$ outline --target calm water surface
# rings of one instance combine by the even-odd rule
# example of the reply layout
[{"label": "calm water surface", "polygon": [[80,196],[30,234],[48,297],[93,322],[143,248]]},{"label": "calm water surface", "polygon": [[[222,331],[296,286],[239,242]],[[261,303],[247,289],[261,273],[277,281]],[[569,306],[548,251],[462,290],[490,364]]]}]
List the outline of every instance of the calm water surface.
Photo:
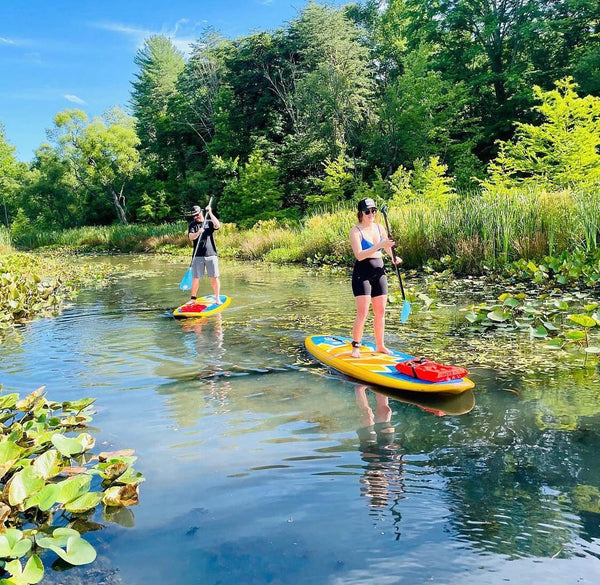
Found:
[{"label": "calm water surface", "polygon": [[330,373],[307,356],[302,347],[306,334],[329,332],[348,335],[353,316],[353,302],[347,281],[340,277],[315,276],[294,268],[224,264],[222,292],[234,298],[230,308],[207,321],[179,322],[169,315],[187,297],[177,287],[186,266],[162,259],[114,259],[126,265],[123,275],[107,289],[85,292],[60,317],[37,321],[6,338],[0,348],[2,391],[30,392],[43,384],[53,401],[97,396],[97,448],[136,448],[136,468],[144,474],[140,503],[116,523],[94,518],[103,528],[86,535],[100,553],[95,564],[61,573],[50,571],[46,582],[144,584],[407,584],[595,583],[600,579],[600,384],[597,367],[581,367],[581,360],[548,356],[527,338],[497,338],[485,344],[465,330],[457,306],[412,315],[407,325],[399,325],[399,308],[390,308],[388,344],[406,351],[454,361],[469,367],[477,387],[461,397],[417,402],[411,395],[389,397]]}]

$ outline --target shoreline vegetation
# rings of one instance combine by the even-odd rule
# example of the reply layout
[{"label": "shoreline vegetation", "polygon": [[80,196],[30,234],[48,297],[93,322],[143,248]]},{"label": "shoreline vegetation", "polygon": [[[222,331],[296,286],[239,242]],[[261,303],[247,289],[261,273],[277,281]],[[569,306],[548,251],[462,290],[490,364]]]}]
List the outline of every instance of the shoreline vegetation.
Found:
[{"label": "shoreline vegetation", "polygon": [[[525,279],[559,285],[577,282],[592,287],[600,284],[600,190],[585,194],[569,190],[550,192],[523,188],[492,197],[456,195],[445,202],[409,202],[390,206],[388,213],[391,231],[405,270],[451,271],[457,276],[478,276],[491,273],[514,276],[518,273]],[[258,221],[249,229],[242,229],[231,223],[223,223],[218,235],[219,255],[225,258],[318,266],[351,267],[354,261],[348,241],[349,230],[356,221],[355,209],[347,205],[340,204],[315,211],[299,221],[270,219]],[[186,236],[187,222],[119,225],[74,228],[56,231],[45,230],[24,231],[11,239],[7,231],[0,227],[0,251],[14,247],[22,251],[49,250],[65,253],[147,253],[188,255],[190,247]]]}]

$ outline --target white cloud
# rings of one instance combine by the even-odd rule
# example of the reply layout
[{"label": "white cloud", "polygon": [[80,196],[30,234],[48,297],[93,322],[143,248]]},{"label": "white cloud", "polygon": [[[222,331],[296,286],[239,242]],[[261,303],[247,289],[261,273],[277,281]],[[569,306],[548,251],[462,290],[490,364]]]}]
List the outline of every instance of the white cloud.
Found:
[{"label": "white cloud", "polygon": [[103,22],[98,23],[93,23],[92,26],[109,31],[119,33],[134,40],[135,44],[139,47],[143,45],[144,39],[154,34],[152,30],[125,25],[119,23]]},{"label": "white cloud", "polygon": [[2,37],[0,37],[0,44],[16,45],[17,43],[13,40],[8,38]]},{"label": "white cloud", "polygon": [[69,101],[78,104],[83,105],[87,103],[82,99],[75,95],[71,94],[65,94],[63,97]]},{"label": "white cloud", "polygon": [[153,30],[112,22],[100,22],[92,23],[93,27],[117,33],[129,38],[134,42],[136,49],[142,48],[146,39],[151,36],[156,35],[163,35],[170,39],[174,46],[185,55],[188,56],[191,52],[192,44],[195,43],[200,35],[202,28],[206,26],[207,21],[203,21],[194,23],[189,21],[189,19],[180,19],[171,27],[165,27],[161,30]]}]

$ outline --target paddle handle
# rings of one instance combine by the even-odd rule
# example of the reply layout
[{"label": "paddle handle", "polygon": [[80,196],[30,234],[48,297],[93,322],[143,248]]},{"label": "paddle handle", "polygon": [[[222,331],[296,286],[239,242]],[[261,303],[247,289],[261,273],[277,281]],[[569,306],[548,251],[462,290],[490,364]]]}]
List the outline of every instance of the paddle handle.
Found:
[{"label": "paddle handle", "polygon": [[[402,280],[398,265],[396,262],[396,257],[394,247],[391,247],[391,253],[393,262],[398,278],[402,296],[403,300],[406,300],[406,298]],[[391,237],[387,214],[384,206],[381,210],[382,214],[383,214],[387,233],[389,238]]]},{"label": "paddle handle", "polygon": [[[207,224],[208,220],[208,215],[206,215],[203,224],[202,229],[206,229]],[[207,207],[211,207],[211,206],[213,198],[212,195],[209,199],[209,203],[208,203]]]}]

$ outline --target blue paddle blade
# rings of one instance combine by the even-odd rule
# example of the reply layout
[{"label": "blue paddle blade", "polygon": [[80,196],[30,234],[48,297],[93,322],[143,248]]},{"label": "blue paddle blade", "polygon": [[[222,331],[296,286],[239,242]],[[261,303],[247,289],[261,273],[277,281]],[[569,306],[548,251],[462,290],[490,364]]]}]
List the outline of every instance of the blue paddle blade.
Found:
[{"label": "blue paddle blade", "polygon": [[186,272],[183,277],[178,287],[182,290],[189,290],[191,289],[193,277],[192,276],[192,270],[190,266]]},{"label": "blue paddle blade", "polygon": [[404,323],[407,321],[410,314],[411,309],[411,305],[409,301],[408,300],[404,300],[402,309],[401,314],[401,322]]}]

